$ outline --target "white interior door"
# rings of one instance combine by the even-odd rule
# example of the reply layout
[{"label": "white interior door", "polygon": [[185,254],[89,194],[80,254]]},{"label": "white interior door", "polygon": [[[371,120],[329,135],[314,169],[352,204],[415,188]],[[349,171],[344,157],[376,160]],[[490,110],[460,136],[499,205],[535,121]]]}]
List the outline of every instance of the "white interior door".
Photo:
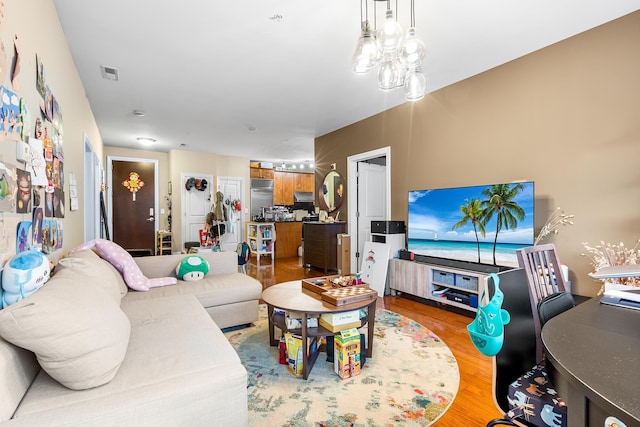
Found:
[{"label": "white interior door", "polygon": [[363,253],[365,242],[370,241],[371,233],[371,220],[386,220],[387,193],[386,180],[386,166],[362,162],[358,162],[358,190],[357,194],[358,200],[358,216],[357,245],[359,257],[357,261],[357,271],[362,270],[362,265]]},{"label": "white interior door", "polygon": [[[243,194],[244,182],[243,178],[239,177],[223,177],[219,176],[217,179],[217,191],[222,192],[227,210],[228,214],[228,220],[225,234],[221,237],[220,242],[221,250],[225,251],[235,251],[237,247],[238,243],[242,242],[244,234],[243,231],[244,217],[242,208],[245,206]],[[241,208],[236,210],[234,207],[234,201],[239,199]]]},{"label": "white interior door", "polygon": [[[183,221],[182,246],[184,248],[184,242],[200,242],[199,230],[203,229],[206,219],[206,215],[212,210],[213,196],[213,175],[197,174],[181,174],[181,190]],[[198,190],[196,187],[187,190],[186,183],[191,178],[203,180],[202,179],[206,180],[207,184],[205,191]]]}]

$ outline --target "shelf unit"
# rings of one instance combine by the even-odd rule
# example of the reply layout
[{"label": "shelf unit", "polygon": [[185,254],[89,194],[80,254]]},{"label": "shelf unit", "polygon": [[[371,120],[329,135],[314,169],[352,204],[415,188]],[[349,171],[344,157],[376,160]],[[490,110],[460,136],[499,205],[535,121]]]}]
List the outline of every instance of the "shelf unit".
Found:
[{"label": "shelf unit", "polygon": [[390,287],[393,292],[403,292],[440,303],[475,312],[477,308],[482,292],[485,288],[488,274],[484,273],[466,270],[399,259],[391,259]]},{"label": "shelf unit", "polygon": [[248,243],[251,249],[252,256],[255,256],[257,260],[257,266],[260,267],[261,256],[269,255],[271,261],[271,265],[273,268],[274,262],[275,223],[251,222],[247,224],[247,235]]},{"label": "shelf unit", "polygon": [[172,233],[168,231],[161,230],[156,232],[156,255],[172,255]]}]

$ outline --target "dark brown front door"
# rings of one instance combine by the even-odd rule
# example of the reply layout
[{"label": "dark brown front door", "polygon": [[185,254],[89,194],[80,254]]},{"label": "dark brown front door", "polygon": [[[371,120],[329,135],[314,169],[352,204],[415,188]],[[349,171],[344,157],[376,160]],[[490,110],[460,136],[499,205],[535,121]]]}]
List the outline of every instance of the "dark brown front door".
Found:
[{"label": "dark brown front door", "polygon": [[154,253],[155,241],[154,235],[155,231],[154,211],[155,195],[155,164],[151,162],[114,161],[112,163],[112,169],[113,233],[113,241],[128,250],[134,251],[139,254],[149,251],[149,255]]}]

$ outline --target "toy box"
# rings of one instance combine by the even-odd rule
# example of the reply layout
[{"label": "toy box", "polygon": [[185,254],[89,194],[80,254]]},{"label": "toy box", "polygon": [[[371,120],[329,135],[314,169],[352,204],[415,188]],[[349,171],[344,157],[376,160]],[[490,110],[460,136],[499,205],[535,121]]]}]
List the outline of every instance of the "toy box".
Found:
[{"label": "toy box", "polygon": [[359,375],[361,367],[360,360],[360,335],[357,329],[349,329],[340,332],[340,334],[336,334],[334,338],[334,371],[343,379]]}]

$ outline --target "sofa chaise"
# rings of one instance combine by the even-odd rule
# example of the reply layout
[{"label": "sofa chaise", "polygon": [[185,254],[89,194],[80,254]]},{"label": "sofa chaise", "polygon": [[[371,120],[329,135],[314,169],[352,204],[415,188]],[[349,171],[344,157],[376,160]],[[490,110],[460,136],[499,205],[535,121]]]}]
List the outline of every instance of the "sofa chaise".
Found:
[{"label": "sofa chaise", "polygon": [[[120,426],[124,425],[139,426],[247,426],[247,374],[238,356],[220,329],[252,322],[258,319],[258,304],[263,287],[257,280],[237,272],[236,252],[200,253],[209,263],[210,271],[203,279],[139,292],[128,289],[120,273],[110,264],[90,250],[82,250],[60,260],[54,274],[40,290],[0,311],[0,424],[11,426]],[[175,268],[184,255],[134,258],[146,277],[175,276]]]}]

